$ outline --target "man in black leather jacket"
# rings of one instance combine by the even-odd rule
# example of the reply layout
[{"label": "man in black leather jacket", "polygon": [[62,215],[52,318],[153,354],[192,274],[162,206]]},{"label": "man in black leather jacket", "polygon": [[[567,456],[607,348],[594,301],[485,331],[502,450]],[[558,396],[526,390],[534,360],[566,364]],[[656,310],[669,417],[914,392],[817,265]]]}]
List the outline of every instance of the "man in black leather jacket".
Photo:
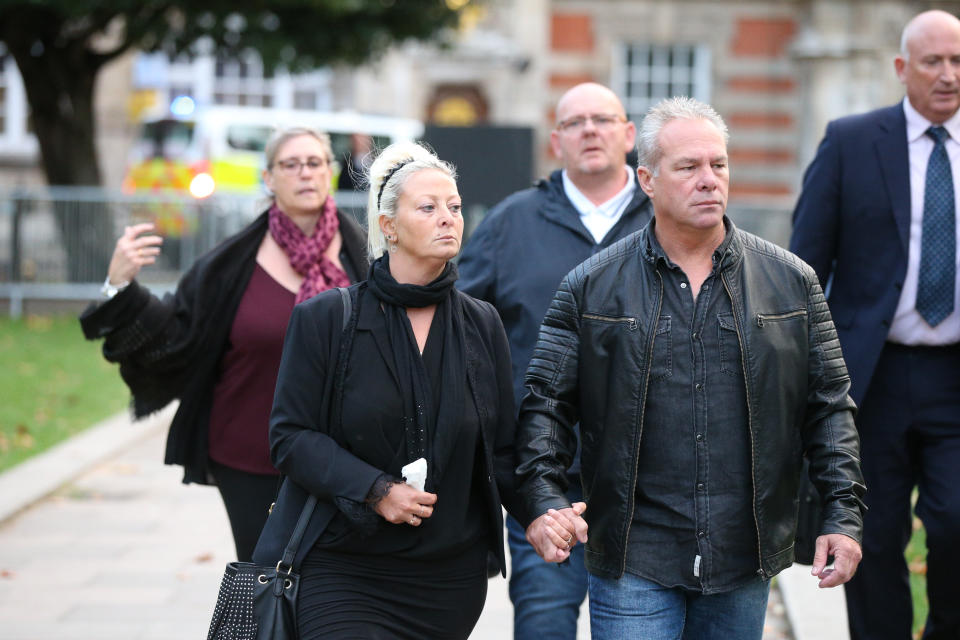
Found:
[{"label": "man in black leather jacket", "polygon": [[654,203],[654,220],[644,229],[582,263],[564,279],[546,315],[525,381],[529,392],[521,406],[517,472],[530,515],[542,514],[528,525],[527,536],[546,560],[564,560],[573,541],[556,540],[543,525],[549,518],[579,518],[564,497],[565,471],[574,453],[573,425],[580,421],[582,477],[590,532],[586,547],[593,638],[705,637],[719,629],[738,639],[761,638],[770,578],[792,563],[799,475],[804,452],[811,461],[811,477],[824,500],[824,517],[812,571],[824,588],[850,580],[860,560],[863,485],[848,377],[833,324],[816,275],[806,264],[781,248],[737,229],[725,215],[729,179],[725,124],[711,107],[685,97],[662,102],[645,117],[639,138],[639,184]]}]

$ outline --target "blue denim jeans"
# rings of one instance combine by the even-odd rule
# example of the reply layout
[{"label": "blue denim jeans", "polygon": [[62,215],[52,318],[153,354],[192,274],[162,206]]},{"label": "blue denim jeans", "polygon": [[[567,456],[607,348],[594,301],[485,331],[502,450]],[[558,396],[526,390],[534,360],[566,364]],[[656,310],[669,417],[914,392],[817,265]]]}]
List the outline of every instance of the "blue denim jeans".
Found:
[{"label": "blue denim jeans", "polygon": [[[560,565],[543,561],[525,539],[525,531],[513,517],[507,517],[508,542],[511,555],[511,569],[509,593],[514,606],[514,640],[542,640],[546,638],[561,640],[576,640],[579,611],[587,592],[587,575],[584,566],[584,547],[581,543],[575,546],[567,563]],[[582,489],[578,483],[565,494],[571,502],[582,501]]]},{"label": "blue denim jeans", "polygon": [[589,575],[590,611],[591,633],[593,640],[620,640],[626,638],[641,638],[645,640],[762,640],[770,580],[759,580],[729,592],[707,595],[666,587],[626,572],[620,580],[616,580]]}]

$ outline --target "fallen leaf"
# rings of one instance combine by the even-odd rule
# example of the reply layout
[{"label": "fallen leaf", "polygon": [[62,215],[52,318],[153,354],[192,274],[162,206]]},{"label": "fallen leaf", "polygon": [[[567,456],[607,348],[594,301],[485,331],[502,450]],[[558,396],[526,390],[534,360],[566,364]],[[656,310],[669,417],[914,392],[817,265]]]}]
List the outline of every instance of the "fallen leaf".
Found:
[{"label": "fallen leaf", "polygon": [[32,448],[35,443],[34,439],[29,430],[24,424],[18,424],[15,429],[14,440],[14,446],[18,448],[27,449]]},{"label": "fallen leaf", "polygon": [[210,552],[205,552],[195,557],[194,561],[198,563],[207,563],[212,561],[214,557],[214,554]]}]

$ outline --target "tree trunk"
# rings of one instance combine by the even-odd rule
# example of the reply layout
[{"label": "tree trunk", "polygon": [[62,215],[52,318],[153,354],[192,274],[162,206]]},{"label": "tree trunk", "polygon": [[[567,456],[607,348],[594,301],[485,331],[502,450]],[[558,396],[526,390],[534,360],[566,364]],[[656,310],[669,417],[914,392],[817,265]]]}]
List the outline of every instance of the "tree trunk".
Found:
[{"label": "tree trunk", "polygon": [[[85,43],[76,42],[65,46],[58,46],[27,37],[7,39],[7,45],[20,70],[31,109],[32,126],[39,143],[42,164],[49,184],[53,186],[100,186],[101,178],[95,141],[95,125],[93,90],[101,65],[99,59],[88,50]],[[67,279],[72,282],[93,282],[101,280],[106,273],[115,235],[114,226],[105,203],[68,198],[54,199],[53,206],[67,258]]]}]

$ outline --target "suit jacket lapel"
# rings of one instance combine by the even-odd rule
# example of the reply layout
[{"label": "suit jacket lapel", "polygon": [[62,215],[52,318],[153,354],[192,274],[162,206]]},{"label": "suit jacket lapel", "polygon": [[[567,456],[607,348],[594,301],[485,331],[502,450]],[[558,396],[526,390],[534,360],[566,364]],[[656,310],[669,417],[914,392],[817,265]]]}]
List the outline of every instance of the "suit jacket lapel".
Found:
[{"label": "suit jacket lapel", "polygon": [[888,193],[904,254],[908,253],[911,208],[909,157],[906,132],[906,122],[902,105],[898,103],[888,109],[879,123],[881,133],[876,142],[876,147],[885,185]]}]

